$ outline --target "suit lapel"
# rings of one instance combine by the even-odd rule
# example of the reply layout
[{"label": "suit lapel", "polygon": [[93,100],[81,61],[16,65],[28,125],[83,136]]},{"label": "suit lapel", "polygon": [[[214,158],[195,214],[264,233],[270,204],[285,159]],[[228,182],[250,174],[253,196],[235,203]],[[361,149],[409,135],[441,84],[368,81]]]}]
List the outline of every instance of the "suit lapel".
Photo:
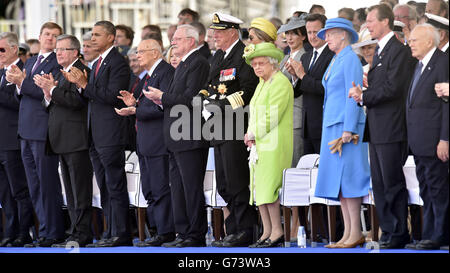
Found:
[{"label": "suit lapel", "polygon": [[56,58],[56,54],[52,52],[48,57],[44,59],[41,63],[36,69],[34,74],[37,74],[44,70],[47,65],[55,58]]},{"label": "suit lapel", "polygon": [[[100,78],[102,74],[109,62],[113,55],[117,52],[115,48],[113,47],[106,57],[103,59],[97,75],[94,80],[95,83],[99,78]],[[94,75],[95,75],[95,71],[96,67],[93,67],[92,71],[94,71]]]},{"label": "suit lapel", "polygon": [[[412,104],[422,89],[422,87],[421,87],[424,83],[429,77],[430,73],[433,71],[435,64],[437,56],[436,51],[440,49],[436,49],[436,50],[428,63],[421,74],[421,75],[415,87],[415,89],[410,101],[410,104]],[[409,92],[412,92],[411,87],[413,78],[410,83]]]},{"label": "suit lapel", "polygon": [[221,50],[220,50],[216,52],[215,56],[216,56],[214,61],[212,66],[211,67],[210,75],[213,75],[213,78],[216,74],[217,76],[220,72],[221,67],[223,67],[222,64],[223,61],[224,63],[223,56],[225,53]]},{"label": "suit lapel", "polygon": [[175,70],[174,76],[169,88],[169,91],[167,92],[172,93],[173,91],[173,87],[177,82],[181,76],[182,75],[186,72],[185,71],[188,67],[188,66],[193,59],[198,57],[199,53],[198,50],[197,50],[192,53],[188,57],[186,60],[181,62]]},{"label": "suit lapel", "polygon": [[[327,59],[328,55],[329,53],[330,55],[330,51],[327,45],[323,50],[322,52],[317,58],[314,65],[308,73],[311,74],[312,74],[316,71],[315,70],[319,68],[321,63],[322,62]],[[309,65],[313,56],[313,51],[311,51],[311,53],[308,52],[304,54],[308,54],[308,60],[307,64]]]},{"label": "suit lapel", "polygon": [[383,49],[379,55],[378,59],[376,59],[374,63],[372,65],[369,70],[370,71],[379,65],[382,61],[385,56],[386,52],[388,52],[390,47],[391,47],[393,43],[398,42],[399,42],[396,37],[395,34],[394,36],[390,38],[390,39]]}]

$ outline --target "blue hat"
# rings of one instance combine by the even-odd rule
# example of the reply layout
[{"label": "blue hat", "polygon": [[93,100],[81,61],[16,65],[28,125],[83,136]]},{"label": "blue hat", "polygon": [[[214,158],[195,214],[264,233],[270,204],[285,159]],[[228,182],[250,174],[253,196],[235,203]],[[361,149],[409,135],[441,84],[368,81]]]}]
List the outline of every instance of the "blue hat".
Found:
[{"label": "blue hat", "polygon": [[354,30],[352,22],[346,19],[342,18],[333,18],[327,20],[324,28],[320,30],[317,34],[317,35],[320,39],[325,40],[325,34],[326,30],[336,28],[340,28],[345,30],[351,33],[352,39],[351,37],[351,42],[352,44],[358,41],[359,37],[358,33]]}]

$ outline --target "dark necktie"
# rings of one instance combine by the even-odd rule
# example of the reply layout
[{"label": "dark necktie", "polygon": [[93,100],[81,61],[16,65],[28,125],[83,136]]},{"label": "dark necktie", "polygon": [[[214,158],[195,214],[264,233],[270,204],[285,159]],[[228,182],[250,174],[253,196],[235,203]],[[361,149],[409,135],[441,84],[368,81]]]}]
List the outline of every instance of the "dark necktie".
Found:
[{"label": "dark necktie", "polygon": [[4,79],[6,75],[5,71],[7,70],[5,69],[0,69],[0,87],[2,87],[4,82],[7,80]]},{"label": "dark necktie", "polygon": [[[139,103],[140,100],[143,95],[144,97],[143,91],[142,90],[143,90],[147,90],[146,89],[148,85],[150,76],[147,73],[145,79],[145,85],[144,83],[143,89],[141,90],[140,91],[138,99],[136,101],[136,107],[138,107]],[[136,116],[135,126],[136,132],[138,129],[138,128],[137,124],[138,120]]]},{"label": "dark necktie", "polygon": [[174,80],[178,77],[176,76],[180,73],[179,71],[183,69],[184,62],[182,61],[180,61],[180,62],[175,70],[174,76],[173,79],[172,83],[173,81],[174,83]]},{"label": "dark necktie", "polygon": [[136,77],[136,79],[130,91],[132,94],[135,94],[136,88],[139,83],[140,79],[139,77]]},{"label": "dark necktie", "polygon": [[411,103],[411,101],[412,97],[415,90],[415,88],[420,78],[422,71],[422,69],[423,65],[421,61],[419,61],[416,66],[412,82],[411,86],[409,99]]},{"label": "dark necktie", "polygon": [[41,64],[42,60],[44,57],[43,55],[39,55],[36,62],[35,63],[32,70],[31,74],[33,74],[39,65]]},{"label": "dark necktie", "polygon": [[102,60],[102,57],[100,56],[97,62],[97,63],[95,71],[95,77],[96,77],[100,68]]},{"label": "dark necktie", "polygon": [[308,69],[309,72],[313,67],[315,64],[317,58],[318,52],[317,50],[314,50],[314,54],[313,59]]},{"label": "dark necktie", "polygon": [[148,91],[146,90],[149,82],[150,76],[147,74],[146,74],[144,86],[143,87],[141,91],[140,89],[138,93],[139,93],[138,100],[137,98],[136,105],[140,104],[139,103],[139,101],[144,95],[144,94],[142,90],[144,90]]},{"label": "dark necktie", "polygon": [[373,67],[378,60],[379,56],[378,54],[379,48],[379,46],[378,43],[375,49],[375,52],[373,57],[372,66]]}]

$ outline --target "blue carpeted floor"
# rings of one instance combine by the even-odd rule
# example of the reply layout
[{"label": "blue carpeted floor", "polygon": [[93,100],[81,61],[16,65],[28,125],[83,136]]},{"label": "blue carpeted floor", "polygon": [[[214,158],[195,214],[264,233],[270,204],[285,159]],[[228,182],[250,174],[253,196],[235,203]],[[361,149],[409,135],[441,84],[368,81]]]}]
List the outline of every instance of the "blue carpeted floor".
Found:
[{"label": "blue carpeted floor", "polygon": [[425,251],[402,249],[397,249],[385,250],[360,248],[360,247],[349,249],[329,249],[324,247],[324,244],[318,244],[317,247],[298,248],[294,244],[287,248],[269,248],[253,249],[244,247],[230,248],[203,247],[197,248],[175,248],[153,247],[146,247],[142,248],[138,247],[125,247],[103,248],[74,248],[70,249],[58,248],[0,248],[0,253],[18,253],[22,254],[35,253],[222,253],[249,254],[256,253],[254,254],[269,253],[280,254],[287,253],[291,254],[310,253],[344,253],[404,253],[415,254],[422,253],[426,254],[433,253],[443,253],[449,254],[449,251],[441,250],[429,251]]}]

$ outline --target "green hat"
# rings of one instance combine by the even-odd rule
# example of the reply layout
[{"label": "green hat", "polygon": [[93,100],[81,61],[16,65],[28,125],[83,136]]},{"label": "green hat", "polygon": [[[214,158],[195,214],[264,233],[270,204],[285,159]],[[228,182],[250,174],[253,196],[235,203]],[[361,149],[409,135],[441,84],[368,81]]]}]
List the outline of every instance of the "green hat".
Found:
[{"label": "green hat", "polygon": [[279,49],[272,43],[268,42],[263,42],[265,43],[261,43],[254,45],[255,44],[250,44],[246,47],[245,47],[243,56],[246,60],[246,63],[250,65],[251,60],[256,57],[266,56],[267,57],[271,57],[275,59],[279,62],[284,58],[284,53]]}]

